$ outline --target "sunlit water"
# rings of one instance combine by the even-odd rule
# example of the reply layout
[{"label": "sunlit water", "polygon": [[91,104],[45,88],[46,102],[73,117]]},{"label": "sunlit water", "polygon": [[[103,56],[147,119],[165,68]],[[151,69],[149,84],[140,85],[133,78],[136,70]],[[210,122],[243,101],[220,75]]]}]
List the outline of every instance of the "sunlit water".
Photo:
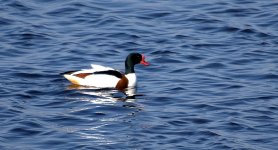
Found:
[{"label": "sunlit water", "polygon": [[[84,1],[72,0],[63,1],[45,0],[2,0],[0,6],[0,98],[0,149],[58,149],[184,149],[188,150],[211,149],[231,149],[266,150],[277,149],[278,141],[278,26],[278,1],[264,1],[242,0],[219,1],[215,0],[201,1],[166,0],[162,1],[142,0],[128,1],[122,0]],[[137,97],[129,99],[122,93],[115,90],[74,87],[59,74],[65,71],[89,68],[91,63],[104,65],[124,71],[123,61],[130,52],[144,53],[151,66],[135,66],[138,78]]]}]

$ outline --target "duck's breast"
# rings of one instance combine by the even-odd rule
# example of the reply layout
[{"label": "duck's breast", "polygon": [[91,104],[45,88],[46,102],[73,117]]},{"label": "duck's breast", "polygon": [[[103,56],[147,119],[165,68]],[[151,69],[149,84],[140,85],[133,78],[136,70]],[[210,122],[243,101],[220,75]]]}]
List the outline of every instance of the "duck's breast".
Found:
[{"label": "duck's breast", "polygon": [[137,78],[135,73],[130,73],[125,75],[128,80],[128,87],[135,87],[137,83]]}]

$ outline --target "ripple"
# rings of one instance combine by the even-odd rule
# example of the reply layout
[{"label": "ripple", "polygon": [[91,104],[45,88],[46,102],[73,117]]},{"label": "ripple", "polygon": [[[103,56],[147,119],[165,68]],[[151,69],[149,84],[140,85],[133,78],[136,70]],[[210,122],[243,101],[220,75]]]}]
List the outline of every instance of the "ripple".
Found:
[{"label": "ripple", "polygon": [[0,24],[2,25],[6,25],[4,26],[8,25],[12,25],[14,22],[14,20],[1,17],[0,18]]},{"label": "ripple", "polygon": [[10,132],[16,134],[20,134],[22,137],[27,136],[33,136],[38,134],[42,132],[40,131],[32,130],[24,128],[17,127],[19,128],[14,128],[9,131]]},{"label": "ripple", "polygon": [[179,69],[176,69],[170,72],[173,73],[183,73],[187,71],[189,69],[187,68],[183,68]]},{"label": "ripple", "polygon": [[14,1],[10,3],[7,5],[15,9],[22,11],[29,11],[34,10],[32,8],[28,7],[22,3],[18,1]]},{"label": "ripple", "polygon": [[59,17],[66,16],[67,16],[78,13],[79,11],[79,9],[77,8],[63,7],[65,8],[58,8],[58,9],[47,12],[46,15]]},{"label": "ripple", "polygon": [[150,13],[145,15],[151,18],[158,18],[167,16],[172,14],[173,13],[165,12],[159,12],[155,13]]},{"label": "ripple", "polygon": [[169,121],[168,123],[175,126],[183,126],[189,124],[188,122],[184,121],[175,120],[173,121]]},{"label": "ripple", "polygon": [[224,64],[220,63],[209,63],[205,65],[198,68],[210,68],[219,69],[227,67],[224,65]]},{"label": "ripple", "polygon": [[212,121],[209,121],[211,120],[200,118],[187,118],[187,120],[188,120],[195,124],[206,124]]},{"label": "ripple", "polygon": [[218,31],[229,32],[233,33],[236,32],[240,31],[240,28],[229,26],[225,26],[220,28],[219,27]]},{"label": "ripple", "polygon": [[42,74],[30,73],[14,73],[13,76],[19,77],[22,78],[20,77],[24,78],[28,78],[33,79],[46,77]]},{"label": "ripple", "polygon": [[204,43],[200,44],[195,44],[192,46],[197,47],[207,47],[205,48],[212,47],[219,47],[225,46],[227,45],[223,44],[218,43],[220,44],[212,43]]}]

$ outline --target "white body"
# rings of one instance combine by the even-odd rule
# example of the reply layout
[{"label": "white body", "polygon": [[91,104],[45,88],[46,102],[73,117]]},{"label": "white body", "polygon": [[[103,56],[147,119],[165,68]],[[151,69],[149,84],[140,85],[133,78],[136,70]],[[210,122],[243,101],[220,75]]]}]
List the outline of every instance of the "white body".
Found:
[{"label": "white body", "polygon": [[[86,69],[72,73],[73,74],[65,74],[64,77],[76,84],[86,86],[90,86],[102,88],[114,88],[120,80],[120,78],[118,78],[112,75],[101,74],[97,74],[89,75],[84,78],[82,78],[75,76],[76,74],[85,73],[92,73],[100,71],[115,70],[115,69],[109,67],[105,67],[100,65],[96,65],[92,64],[92,69]],[[136,75],[135,73],[131,73],[124,76],[126,76],[128,80],[128,87],[135,87],[137,82]]]}]

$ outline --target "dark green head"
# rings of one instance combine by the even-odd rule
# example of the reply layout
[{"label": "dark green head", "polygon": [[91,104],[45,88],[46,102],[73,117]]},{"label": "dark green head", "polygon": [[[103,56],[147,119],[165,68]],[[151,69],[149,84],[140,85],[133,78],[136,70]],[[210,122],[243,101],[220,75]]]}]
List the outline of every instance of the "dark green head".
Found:
[{"label": "dark green head", "polygon": [[141,64],[146,65],[144,66],[148,66],[150,64],[146,61],[145,60],[145,56],[142,54],[136,53],[132,53],[128,55],[125,61],[125,72],[126,74],[131,73],[135,73],[134,68],[135,65],[140,63]]}]

